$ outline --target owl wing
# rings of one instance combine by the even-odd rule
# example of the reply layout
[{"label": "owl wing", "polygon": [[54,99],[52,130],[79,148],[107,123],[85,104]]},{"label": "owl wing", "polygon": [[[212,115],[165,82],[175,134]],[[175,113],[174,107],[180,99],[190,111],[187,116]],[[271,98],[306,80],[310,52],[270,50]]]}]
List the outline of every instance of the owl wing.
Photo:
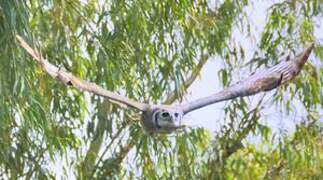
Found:
[{"label": "owl wing", "polygon": [[189,112],[203,107],[212,104],[219,102],[236,98],[241,97],[253,95],[262,91],[269,91],[289,81],[295,77],[300,71],[307,60],[310,54],[314,47],[314,43],[312,43],[302,52],[292,58],[291,57],[287,58],[276,65],[270,68],[257,72],[250,76],[246,79],[235,84],[219,92],[203,98],[195,100],[191,102],[180,105],[179,107],[185,114]]},{"label": "owl wing", "polygon": [[44,71],[51,75],[51,76],[56,78],[64,83],[64,84],[72,86],[81,90],[90,92],[108,99],[110,101],[120,105],[126,105],[137,109],[143,111],[145,111],[150,108],[150,104],[141,103],[115,93],[107,90],[96,84],[91,82],[85,81],[76,77],[72,74],[52,64],[47,60],[43,58],[39,52],[35,49],[31,48],[25,41],[23,38],[17,35],[16,38],[22,47],[39,63],[40,63]]}]

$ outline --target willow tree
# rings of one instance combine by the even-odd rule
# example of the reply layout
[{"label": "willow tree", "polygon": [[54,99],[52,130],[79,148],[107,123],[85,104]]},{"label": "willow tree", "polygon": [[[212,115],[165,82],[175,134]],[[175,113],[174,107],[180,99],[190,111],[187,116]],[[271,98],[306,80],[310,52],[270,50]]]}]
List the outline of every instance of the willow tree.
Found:
[{"label": "willow tree", "polygon": [[[1,44],[0,57],[0,176],[14,178],[77,178],[81,179],[98,178],[133,178],[144,177],[148,179],[167,178],[177,178],[181,179],[202,177],[208,179],[243,177],[247,178],[298,177],[322,177],[322,135],[318,126],[323,104],[322,80],[323,70],[322,65],[323,53],[322,40],[315,36],[315,32],[319,30],[322,7],[320,0],[306,1],[283,1],[279,3],[272,2],[272,6],[267,10],[267,21],[260,38],[256,41],[252,59],[246,59],[244,47],[239,46],[232,34],[233,29],[239,29],[250,39],[252,35],[246,7],[253,2],[232,0],[215,3],[207,1],[129,1],[27,0],[0,0],[0,40]],[[186,127],[181,131],[168,135],[151,136],[143,131],[136,115],[137,111],[110,102],[100,97],[69,88],[48,76],[19,46],[15,39],[17,34],[32,42],[51,63],[58,65],[79,77],[96,83],[108,90],[127,96],[138,101],[159,104],[169,104],[182,101],[187,90],[197,78],[206,62],[215,59],[225,65],[219,72],[219,77],[225,87],[236,80],[233,71],[252,71],[278,63],[278,57],[290,50],[297,49],[310,42],[316,42],[315,55],[310,58],[303,71],[292,84],[277,89],[265,103],[262,96],[255,105],[243,98],[231,101],[223,106],[224,114],[222,118],[225,123],[219,132],[211,133],[207,129]],[[263,114],[271,107],[275,108],[277,113],[287,114],[300,108],[306,115],[293,134],[272,134],[269,127],[261,122],[266,118]],[[245,140],[248,135],[259,135],[265,148],[256,147]],[[219,117],[211,117],[216,124]]]}]

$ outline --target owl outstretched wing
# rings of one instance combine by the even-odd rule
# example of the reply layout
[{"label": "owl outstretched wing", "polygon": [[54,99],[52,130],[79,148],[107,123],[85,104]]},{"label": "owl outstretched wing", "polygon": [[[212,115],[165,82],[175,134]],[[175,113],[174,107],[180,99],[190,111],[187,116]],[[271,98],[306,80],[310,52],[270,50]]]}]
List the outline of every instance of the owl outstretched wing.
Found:
[{"label": "owl outstretched wing", "polygon": [[126,105],[132,107],[141,111],[145,111],[150,108],[150,104],[141,103],[136,101],[120,95],[116,93],[109,91],[94,83],[83,80],[78,78],[72,74],[52,64],[47,60],[43,58],[39,52],[35,49],[30,47],[25,41],[23,38],[18,35],[17,34],[16,38],[22,47],[41,65],[44,71],[45,71],[53,77],[56,78],[65,84],[72,86],[81,90],[91,92],[97,95],[101,96],[110,100],[110,101],[120,105]]},{"label": "owl outstretched wing", "polygon": [[203,107],[212,104],[219,102],[236,98],[241,97],[253,95],[262,91],[269,91],[289,81],[295,77],[300,71],[307,60],[310,54],[314,47],[314,43],[312,43],[302,52],[294,57],[289,57],[283,60],[276,65],[272,67],[255,73],[250,76],[244,80],[237,83],[219,92],[204,98],[198,99],[194,101],[180,105],[179,107],[183,112],[185,114],[189,112]]}]

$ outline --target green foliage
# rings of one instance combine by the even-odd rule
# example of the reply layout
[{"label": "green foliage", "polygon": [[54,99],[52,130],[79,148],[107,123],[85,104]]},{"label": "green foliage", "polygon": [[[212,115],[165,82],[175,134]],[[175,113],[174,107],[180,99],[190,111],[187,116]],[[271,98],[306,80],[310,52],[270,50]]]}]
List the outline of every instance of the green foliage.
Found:
[{"label": "green foliage", "polygon": [[284,135],[279,138],[278,142],[274,143],[266,141],[256,146],[253,144],[248,144],[246,148],[240,150],[229,158],[226,163],[226,176],[230,179],[237,177],[241,177],[241,179],[251,179],[249,178],[262,179],[319,179],[323,177],[323,171],[322,145],[323,141],[322,134],[317,126],[312,124],[300,124],[297,128],[293,137]]},{"label": "green foliage", "polygon": [[[266,13],[268,18],[251,61],[244,68],[240,64],[240,59],[246,58],[245,47],[235,45],[235,41],[232,32],[235,28],[247,29],[246,35],[252,36],[246,10],[253,1],[226,0],[213,6],[205,0],[108,1],[80,0],[0,0],[0,178],[44,179],[67,178],[87,179],[92,178],[115,178],[180,179],[194,178],[215,179],[304,179],[309,177],[319,179],[323,177],[323,146],[322,133],[317,124],[322,116],[323,96],[323,69],[322,65],[323,53],[322,42],[314,35],[318,28],[316,19],[322,17],[323,8],[320,0],[306,1],[285,1],[273,3]],[[268,104],[262,96],[255,105],[243,98],[225,104],[222,121],[226,122],[219,132],[212,133],[202,128],[186,128],[181,132],[168,136],[151,136],[142,131],[137,120],[136,111],[115,105],[99,97],[67,87],[44,73],[39,66],[19,47],[14,38],[16,34],[23,36],[54,64],[62,66],[76,75],[136,100],[157,103],[181,101],[184,93],[199,74],[203,65],[214,57],[220,57],[224,66],[217,74],[225,87],[235,80],[233,72],[248,69],[254,70],[277,62],[278,58],[288,50],[296,49],[309,42],[316,41],[315,57],[311,59],[297,79],[293,82],[277,91]],[[282,114],[296,112],[301,108],[306,114],[297,125],[295,132],[288,134],[277,134],[262,122],[268,120],[265,115],[271,107],[276,107],[275,112]],[[247,141],[249,136],[261,137],[261,142],[253,144]],[[217,122],[219,117],[209,117]]]}]

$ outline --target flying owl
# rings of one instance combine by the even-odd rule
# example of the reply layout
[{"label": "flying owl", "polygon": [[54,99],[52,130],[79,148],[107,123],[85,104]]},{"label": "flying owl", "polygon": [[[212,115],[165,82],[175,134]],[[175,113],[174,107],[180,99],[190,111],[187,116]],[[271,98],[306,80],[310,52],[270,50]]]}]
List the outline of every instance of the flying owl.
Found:
[{"label": "flying owl", "polygon": [[153,134],[158,133],[171,133],[182,127],[183,116],[190,112],[218,102],[229,100],[239,97],[249,96],[264,91],[269,91],[281,85],[286,83],[298,75],[314,47],[314,43],[312,43],[300,53],[293,57],[289,56],[270,68],[256,72],[244,80],[235,83],[221,91],[206,97],[178,105],[163,105],[149,104],[136,101],[107,90],[94,83],[82,80],[76,77],[70,73],[52,64],[47,60],[43,58],[37,50],[32,48],[25,42],[23,38],[17,35],[16,37],[21,46],[40,64],[45,72],[67,85],[73,86],[83,91],[87,91],[106,98],[114,103],[126,105],[141,111],[141,124],[146,131]]}]

